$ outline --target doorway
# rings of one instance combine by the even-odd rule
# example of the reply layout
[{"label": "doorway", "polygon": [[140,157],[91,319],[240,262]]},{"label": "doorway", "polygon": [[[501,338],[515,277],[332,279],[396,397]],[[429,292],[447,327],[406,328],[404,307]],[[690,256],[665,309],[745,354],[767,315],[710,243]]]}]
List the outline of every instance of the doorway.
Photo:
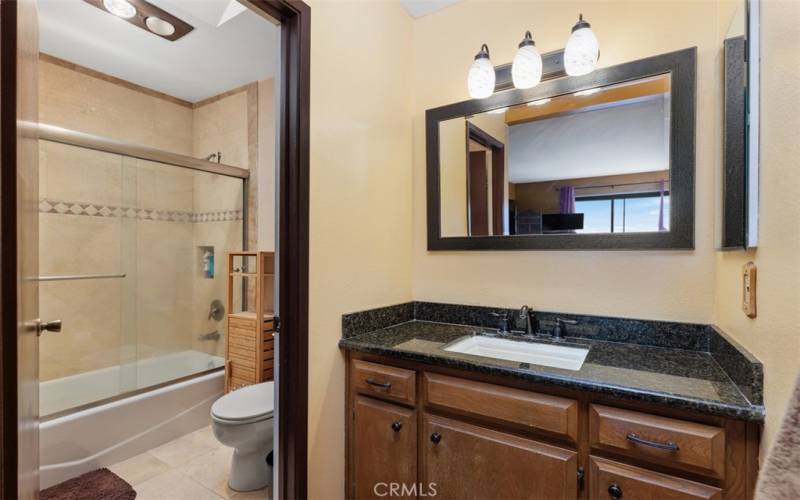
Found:
[{"label": "doorway", "polygon": [[[38,62],[36,4],[31,0],[1,3],[0,20],[2,84],[0,155],[3,163],[0,200],[2,320],[2,437],[3,470],[0,479],[0,498],[33,498],[38,491],[39,357],[39,333],[60,328],[55,322],[40,322],[39,299],[42,281],[31,278],[43,276],[38,267],[39,223],[42,206],[39,194],[39,138],[33,125],[37,122],[37,68]],[[249,2],[248,8],[280,26],[281,52],[279,57],[281,69],[276,85],[278,102],[276,175],[277,211],[280,215],[275,226],[276,273],[280,276],[277,292],[278,315],[276,375],[277,382],[276,493],[277,498],[301,498],[305,496],[306,468],[307,363],[308,183],[309,8],[303,3],[276,0]],[[210,253],[209,245],[200,245],[196,255],[184,255],[189,259],[207,260]],[[142,152],[126,156],[119,152],[120,173],[125,171],[130,156],[142,160]],[[80,148],[81,145],[50,141],[59,144],[54,149]],[[112,208],[91,206],[80,209],[92,211]],[[117,275],[122,273],[84,273],[80,275]],[[225,172],[206,172],[202,175],[225,176]],[[175,159],[165,158],[163,163],[174,165]],[[238,209],[247,214],[247,204]],[[169,168],[160,171],[172,176]],[[234,174],[231,189],[236,191]],[[65,281],[56,278],[48,283]],[[52,275],[59,278],[71,275]]]}]

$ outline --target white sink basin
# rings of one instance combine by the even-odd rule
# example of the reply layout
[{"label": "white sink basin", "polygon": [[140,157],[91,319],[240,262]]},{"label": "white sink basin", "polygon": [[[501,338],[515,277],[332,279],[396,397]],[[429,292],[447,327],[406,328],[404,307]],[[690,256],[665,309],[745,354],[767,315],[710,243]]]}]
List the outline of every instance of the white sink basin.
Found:
[{"label": "white sink basin", "polygon": [[479,356],[532,364],[571,370],[579,370],[584,362],[589,351],[588,349],[512,340],[478,335],[462,338],[443,348],[447,351]]}]

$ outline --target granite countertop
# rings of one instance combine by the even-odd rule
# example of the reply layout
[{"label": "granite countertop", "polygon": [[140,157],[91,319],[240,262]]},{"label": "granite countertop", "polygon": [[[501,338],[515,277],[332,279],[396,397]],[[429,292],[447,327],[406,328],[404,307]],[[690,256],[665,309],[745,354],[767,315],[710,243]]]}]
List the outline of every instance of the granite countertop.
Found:
[{"label": "granite countertop", "polygon": [[[761,422],[764,418],[764,407],[750,402],[710,353],[693,350],[567,337],[559,345],[589,347],[589,352],[580,370],[555,368],[445,351],[441,347],[463,336],[485,331],[483,327],[412,320],[406,322],[345,338],[339,342],[340,347],[350,350],[447,367],[511,377],[570,388],[590,391],[622,398],[665,404],[680,409]],[[554,342],[543,335],[533,340],[516,337],[519,341]]]}]

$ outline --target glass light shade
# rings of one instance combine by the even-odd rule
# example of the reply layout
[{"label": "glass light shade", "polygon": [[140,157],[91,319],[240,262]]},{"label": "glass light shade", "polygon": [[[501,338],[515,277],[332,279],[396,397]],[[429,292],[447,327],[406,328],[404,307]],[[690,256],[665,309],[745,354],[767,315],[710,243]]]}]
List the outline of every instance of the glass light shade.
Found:
[{"label": "glass light shade", "polygon": [[496,77],[494,67],[489,59],[481,57],[474,60],[469,70],[468,77],[468,90],[471,98],[480,99],[491,96],[494,91]]},{"label": "glass light shade", "polygon": [[146,19],[145,23],[148,28],[152,32],[159,35],[164,36],[172,36],[175,32],[175,26],[167,21],[160,18],[153,16],[151,16]]},{"label": "glass light shade", "polygon": [[522,89],[529,89],[539,84],[541,80],[543,68],[542,58],[538,51],[534,45],[525,45],[519,48],[512,61],[512,81],[515,88]]},{"label": "glass light shade", "polygon": [[126,0],[103,0],[103,5],[107,11],[119,17],[127,19],[134,17],[136,14],[136,8],[131,3]]},{"label": "glass light shade", "polygon": [[599,54],[599,42],[591,29],[586,27],[576,30],[572,33],[566,45],[564,56],[564,64],[566,73],[571,76],[578,76],[585,75],[592,72],[596,67]]}]

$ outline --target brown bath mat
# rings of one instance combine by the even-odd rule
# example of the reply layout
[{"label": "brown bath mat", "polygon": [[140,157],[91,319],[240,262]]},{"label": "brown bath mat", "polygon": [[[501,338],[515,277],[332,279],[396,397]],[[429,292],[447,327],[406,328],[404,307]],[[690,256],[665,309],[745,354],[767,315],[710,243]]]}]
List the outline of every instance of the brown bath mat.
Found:
[{"label": "brown bath mat", "polygon": [[107,469],[103,468],[79,476],[43,490],[40,495],[40,500],[133,500],[136,496],[135,490],[125,481]]}]

